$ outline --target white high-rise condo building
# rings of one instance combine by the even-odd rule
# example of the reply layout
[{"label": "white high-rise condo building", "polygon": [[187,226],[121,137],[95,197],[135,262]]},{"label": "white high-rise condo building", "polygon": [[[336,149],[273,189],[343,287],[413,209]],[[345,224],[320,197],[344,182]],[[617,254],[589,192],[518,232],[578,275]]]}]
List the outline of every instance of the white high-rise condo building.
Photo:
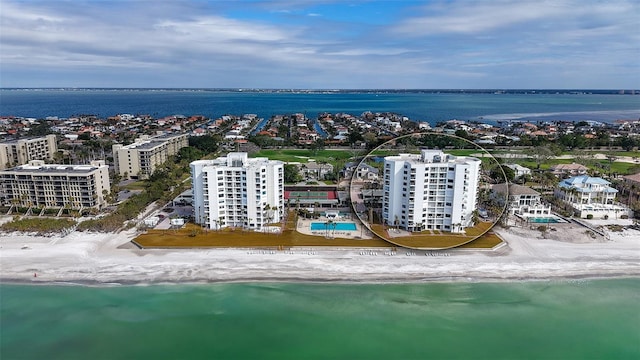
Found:
[{"label": "white high-rise condo building", "polygon": [[385,157],[384,162],[384,175],[383,218],[388,225],[414,232],[426,230],[440,230],[450,232],[464,232],[465,227],[473,226],[473,212],[476,208],[480,166],[481,160],[471,157],[457,157],[438,150],[422,150],[420,154],[403,154]]},{"label": "white high-rise condo building", "polygon": [[195,161],[190,164],[191,169],[195,222],[213,229],[217,229],[225,227],[241,227],[256,230],[262,230],[267,224],[279,222],[282,218],[284,201],[284,163],[280,161],[270,160],[266,158],[249,158],[247,153],[233,152],[224,157],[220,157],[213,160],[201,160]]}]

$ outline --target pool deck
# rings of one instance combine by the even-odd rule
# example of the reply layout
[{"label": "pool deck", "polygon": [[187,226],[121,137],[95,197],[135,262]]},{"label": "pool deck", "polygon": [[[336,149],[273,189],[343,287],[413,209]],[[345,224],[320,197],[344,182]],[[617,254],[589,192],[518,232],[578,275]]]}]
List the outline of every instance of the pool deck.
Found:
[{"label": "pool deck", "polygon": [[311,230],[311,223],[318,222],[322,223],[328,221],[329,219],[325,217],[321,217],[317,219],[310,219],[298,218],[295,230],[303,234],[315,236],[325,237],[329,236],[334,238],[355,239],[370,239],[374,238],[367,228],[362,225],[357,219],[348,219],[350,218],[336,220],[331,218],[331,220],[337,223],[354,223],[356,227],[356,230],[347,231],[345,230],[337,230],[328,232],[324,230]]}]

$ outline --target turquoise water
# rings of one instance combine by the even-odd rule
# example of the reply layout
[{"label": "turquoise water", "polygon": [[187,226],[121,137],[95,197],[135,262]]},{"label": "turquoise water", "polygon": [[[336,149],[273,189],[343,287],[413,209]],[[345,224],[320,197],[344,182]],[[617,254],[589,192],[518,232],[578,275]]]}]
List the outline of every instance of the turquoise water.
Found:
[{"label": "turquoise water", "polygon": [[528,220],[529,222],[534,223],[557,223],[564,222],[557,218],[553,217],[529,217]]},{"label": "turquoise water", "polygon": [[329,229],[332,230],[334,229],[340,231],[355,231],[357,228],[355,223],[349,222],[341,222],[329,224],[324,223],[320,222],[312,222],[310,229],[313,230],[325,230]]},{"label": "turquoise water", "polygon": [[21,359],[358,359],[640,359],[640,279],[604,280],[499,283],[354,284],[256,283],[103,287],[0,285],[0,358],[4,360]]}]

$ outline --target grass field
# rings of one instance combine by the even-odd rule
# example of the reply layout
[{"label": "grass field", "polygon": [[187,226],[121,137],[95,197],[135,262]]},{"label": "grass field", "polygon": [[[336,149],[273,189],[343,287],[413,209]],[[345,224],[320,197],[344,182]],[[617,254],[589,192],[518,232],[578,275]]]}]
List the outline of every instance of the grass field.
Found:
[{"label": "grass field", "polygon": [[[624,175],[636,173],[640,170],[640,165],[638,164],[623,162],[613,162],[611,163],[607,160],[597,160],[596,162],[606,167],[611,166],[611,173],[616,173]],[[559,164],[571,164],[576,160],[570,159],[549,159],[540,165],[540,170],[548,170],[553,166]],[[531,169],[536,169],[537,165],[535,161],[519,159],[518,160],[514,160],[514,162]],[[592,165],[588,167],[598,171],[607,173],[610,171],[605,170],[601,167],[599,168]]]},{"label": "grass field", "polygon": [[389,235],[389,230],[378,224],[371,226],[376,234],[399,246],[420,249],[443,249],[457,247],[469,243],[466,248],[491,248],[499,244],[502,240],[496,235],[492,233],[487,233],[479,237],[478,236],[486,232],[491,227],[492,223],[486,222],[482,222],[471,228],[467,228],[465,234],[451,233],[435,231],[433,232],[424,231],[420,233],[414,233],[408,236],[400,237],[393,237]]},{"label": "grass field", "polygon": [[332,163],[338,160],[346,160],[361,153],[360,152],[345,150],[318,150],[296,149],[279,149],[273,150],[267,149],[269,150],[262,150],[251,155],[253,157],[266,157],[272,160],[278,160],[286,162],[306,162],[310,159],[314,159],[318,162],[325,162]]}]

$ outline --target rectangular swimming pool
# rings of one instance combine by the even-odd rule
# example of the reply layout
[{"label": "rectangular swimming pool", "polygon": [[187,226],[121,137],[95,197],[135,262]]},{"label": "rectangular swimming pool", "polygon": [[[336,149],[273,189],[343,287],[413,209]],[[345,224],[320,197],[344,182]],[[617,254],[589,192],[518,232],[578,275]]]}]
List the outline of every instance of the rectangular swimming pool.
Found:
[{"label": "rectangular swimming pool", "polygon": [[[349,231],[353,231],[357,230],[356,224],[352,222],[338,222],[329,224],[322,222],[312,222],[310,227],[312,231],[328,230]],[[335,224],[335,229],[334,227]]]},{"label": "rectangular swimming pool", "polygon": [[527,220],[531,223],[560,223],[565,222],[564,220],[554,217],[528,217]]}]

